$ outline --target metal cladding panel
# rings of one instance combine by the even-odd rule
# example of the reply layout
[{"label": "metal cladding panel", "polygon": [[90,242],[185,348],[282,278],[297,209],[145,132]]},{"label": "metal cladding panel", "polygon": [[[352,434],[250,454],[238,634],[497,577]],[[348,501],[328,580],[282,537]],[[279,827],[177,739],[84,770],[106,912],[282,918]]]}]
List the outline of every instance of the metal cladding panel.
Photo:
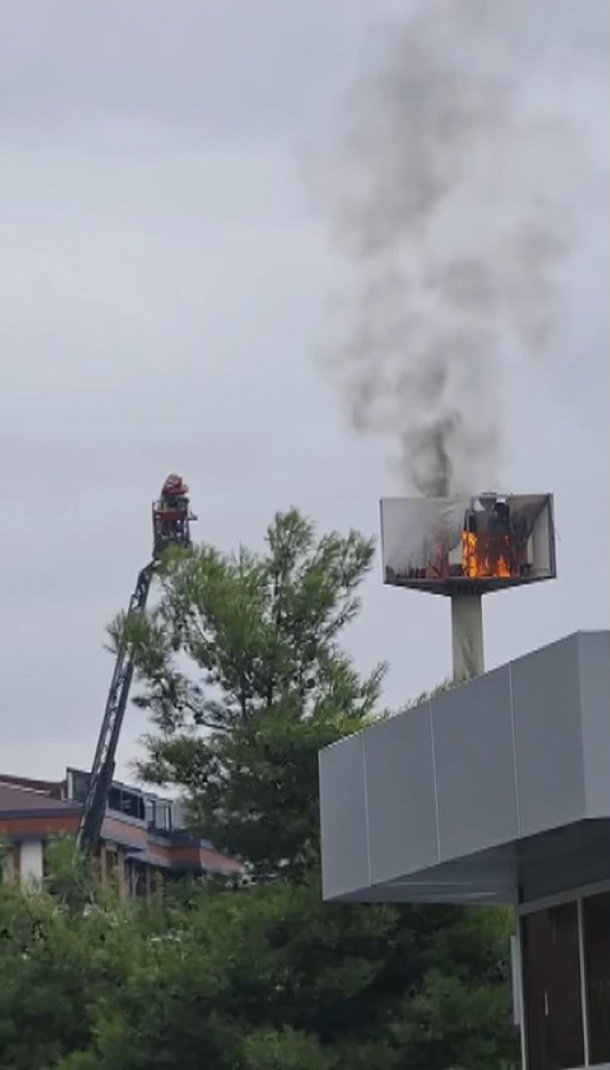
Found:
[{"label": "metal cladding panel", "polygon": [[320,756],[324,898],[352,901],[459,902],[512,902],[519,887],[524,900],[572,887],[577,879],[589,881],[610,878],[608,847],[610,840],[610,632],[577,634],[542,649],[326,749]]},{"label": "metal cladding panel", "polygon": [[582,717],[583,749],[587,812],[588,817],[610,817],[610,632],[582,633],[578,634],[579,676]]},{"label": "metal cladding panel", "polygon": [[323,898],[333,898],[370,884],[370,877],[364,768],[363,733],[359,733],[321,751],[319,756],[322,874]]},{"label": "metal cladding panel", "polygon": [[364,735],[366,790],[372,883],[387,880],[400,874],[433,865],[439,861],[437,818],[429,703],[415,709],[399,714],[368,730]]},{"label": "metal cladding panel", "polygon": [[432,712],[438,792],[441,859],[449,859],[511,841],[518,836],[519,828],[511,712],[509,671],[506,666],[472,681],[467,687],[448,692],[432,701]]},{"label": "metal cladding panel", "polygon": [[522,837],[527,836],[555,827],[577,821],[586,816],[578,661],[578,636],[574,635],[514,662],[510,666],[517,766],[517,786]]}]

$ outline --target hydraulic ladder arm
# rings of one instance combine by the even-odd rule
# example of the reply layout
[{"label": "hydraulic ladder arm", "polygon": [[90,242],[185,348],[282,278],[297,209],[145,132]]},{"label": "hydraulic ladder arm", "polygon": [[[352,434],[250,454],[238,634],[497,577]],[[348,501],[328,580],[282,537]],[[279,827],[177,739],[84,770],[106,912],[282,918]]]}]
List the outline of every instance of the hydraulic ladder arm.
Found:
[{"label": "hydraulic ladder arm", "polygon": [[[133,658],[127,644],[121,643],[118,650],[113,674],[77,833],[77,845],[90,854],[98,853],[103,822],[114,772],[116,753],[134,671]],[[129,603],[126,620],[144,612],[154,572],[166,549],[171,546],[187,549],[191,546],[190,522],[197,519],[190,510],[187,486],[179,475],[171,474],[165,481],[159,501],[153,503],[152,515],[153,527],[153,559],[138,575],[136,586]]]},{"label": "hydraulic ladder arm", "polygon": [[[127,646],[123,642],[118,651],[111,683],[77,834],[77,845],[92,855],[98,849],[107,800],[114,773],[116,752],[134,670],[133,658]],[[130,600],[126,620],[144,612],[157,560],[153,559],[139,574],[135,588]]]}]

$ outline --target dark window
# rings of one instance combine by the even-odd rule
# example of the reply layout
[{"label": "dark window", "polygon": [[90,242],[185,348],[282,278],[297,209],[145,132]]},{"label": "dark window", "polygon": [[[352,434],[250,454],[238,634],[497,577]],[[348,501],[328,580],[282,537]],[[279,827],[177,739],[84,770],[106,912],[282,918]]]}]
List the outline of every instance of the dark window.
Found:
[{"label": "dark window", "polygon": [[133,792],[115,787],[112,787],[109,792],[108,799],[108,809],[118,812],[144,821],[145,815],[144,800],[142,796]]},{"label": "dark window", "polygon": [[593,1065],[610,1062],[610,893],[602,893],[583,900],[583,922],[588,1015],[589,1023],[590,1061]]},{"label": "dark window", "polygon": [[71,797],[78,802],[84,802],[87,792],[90,778],[89,774],[76,771],[71,771],[71,787],[72,793]]},{"label": "dark window", "polygon": [[523,975],[529,1070],[565,1070],[584,1065],[584,1051],[577,904],[573,902],[523,916],[521,924]]},{"label": "dark window", "polygon": [[156,800],[155,805],[155,830],[160,831],[169,832],[172,828],[171,804],[162,800]]},{"label": "dark window", "polygon": [[129,816],[143,820],[145,815],[144,812],[144,801],[142,797],[129,791],[121,790],[121,804],[120,808],[122,813]]}]

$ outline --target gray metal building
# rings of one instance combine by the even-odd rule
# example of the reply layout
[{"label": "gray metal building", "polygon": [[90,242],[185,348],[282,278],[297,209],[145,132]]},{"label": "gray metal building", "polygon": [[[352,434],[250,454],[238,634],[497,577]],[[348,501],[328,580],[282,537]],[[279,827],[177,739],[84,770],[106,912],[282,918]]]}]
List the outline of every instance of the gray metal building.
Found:
[{"label": "gray metal building", "polygon": [[511,904],[518,914],[515,963],[516,1013],[522,1028],[523,1063],[527,1070],[575,1070],[589,1066],[610,1067],[610,632],[581,632],[525,656],[325,749],[320,756],[323,886],[324,899],[339,901]]}]

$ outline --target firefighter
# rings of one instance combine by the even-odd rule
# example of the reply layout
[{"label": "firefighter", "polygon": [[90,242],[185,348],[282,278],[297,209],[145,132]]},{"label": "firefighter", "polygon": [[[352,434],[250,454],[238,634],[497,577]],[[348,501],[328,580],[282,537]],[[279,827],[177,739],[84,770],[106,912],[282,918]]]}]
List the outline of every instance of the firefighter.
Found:
[{"label": "firefighter", "polygon": [[188,487],[183,481],[182,477],[176,474],[170,474],[165,481],[161,493],[161,500],[166,507],[170,509],[188,509]]}]

